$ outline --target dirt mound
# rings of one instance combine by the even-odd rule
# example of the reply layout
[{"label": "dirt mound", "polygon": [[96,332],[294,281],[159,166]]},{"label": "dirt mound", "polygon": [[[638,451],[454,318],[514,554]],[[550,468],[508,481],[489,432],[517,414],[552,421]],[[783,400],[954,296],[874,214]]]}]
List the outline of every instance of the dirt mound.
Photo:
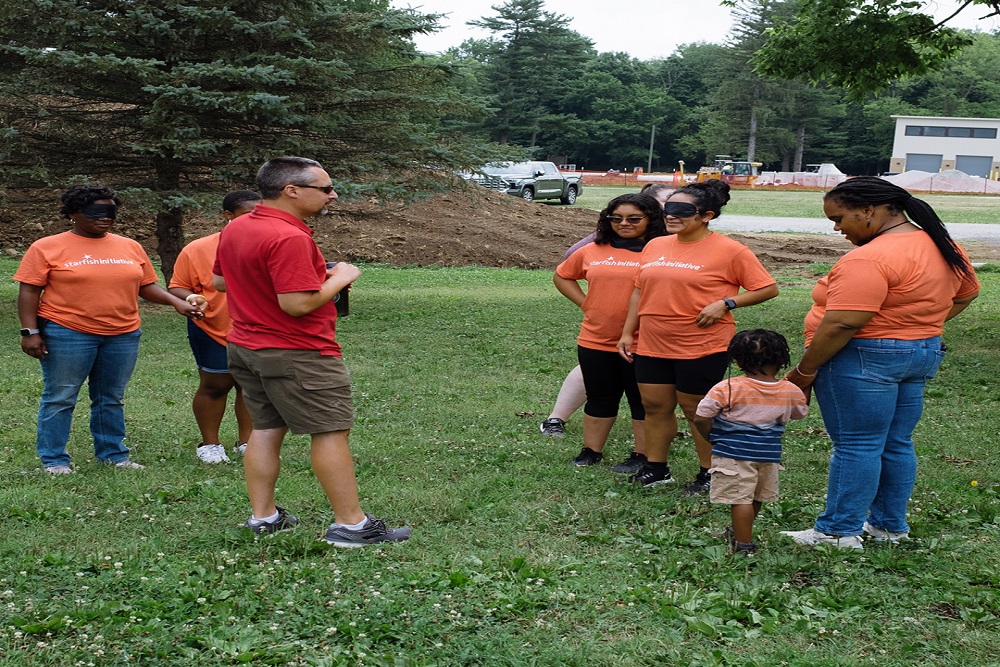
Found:
[{"label": "dirt mound", "polygon": [[[529,202],[477,186],[467,186],[445,194],[436,195],[405,206],[384,206],[370,201],[338,202],[329,214],[310,219],[317,243],[330,260],[383,263],[398,266],[458,266],[515,267],[533,269],[553,269],[562,259],[567,248],[595,228],[598,214],[591,210]],[[0,208],[0,246],[9,256],[19,256],[33,240],[68,229],[66,221],[58,216],[59,191],[8,192],[8,203]],[[734,234],[727,234],[749,246],[769,269],[788,268],[817,263],[831,263],[852,247],[840,237],[786,233]],[[137,239],[151,255],[156,254],[152,220],[124,206],[116,226],[116,232]],[[196,215],[187,219],[185,229],[188,240],[203,236],[221,229],[222,216]],[[976,259],[1000,260],[1000,248],[983,243],[973,255]]]}]

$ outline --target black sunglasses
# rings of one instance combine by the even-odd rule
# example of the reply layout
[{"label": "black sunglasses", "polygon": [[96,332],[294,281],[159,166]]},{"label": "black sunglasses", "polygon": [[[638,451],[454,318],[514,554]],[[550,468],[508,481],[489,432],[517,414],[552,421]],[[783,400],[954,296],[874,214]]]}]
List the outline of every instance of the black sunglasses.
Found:
[{"label": "black sunglasses", "polygon": [[319,186],[303,184],[291,184],[297,187],[308,188],[312,189],[316,189],[321,191],[328,195],[334,191],[334,185],[323,186]]}]

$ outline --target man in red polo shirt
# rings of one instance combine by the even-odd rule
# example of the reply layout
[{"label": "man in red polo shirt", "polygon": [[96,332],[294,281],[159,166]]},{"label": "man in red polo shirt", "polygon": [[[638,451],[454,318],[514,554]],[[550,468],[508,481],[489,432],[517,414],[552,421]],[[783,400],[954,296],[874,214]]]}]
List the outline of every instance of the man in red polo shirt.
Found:
[{"label": "man in red polo shirt", "polygon": [[335,338],[336,310],[332,298],[361,275],[358,268],[342,261],[329,269],[304,220],[317,214],[337,198],[329,175],[317,161],[299,157],[278,157],[264,164],[257,173],[256,186],[264,201],[252,212],[230,222],[221,234],[212,280],[218,289],[226,291],[233,324],[227,345],[230,372],[242,388],[254,424],[244,458],[246,483],[253,514],[245,525],[259,535],[293,528],[300,521],[275,504],[274,492],[280,466],[280,450],[286,431],[311,434],[311,465],[331,504],[336,519],[323,538],[334,546],[351,547],[409,539],[410,528],[392,528],[361,509],[348,438],[354,422],[349,375]]}]

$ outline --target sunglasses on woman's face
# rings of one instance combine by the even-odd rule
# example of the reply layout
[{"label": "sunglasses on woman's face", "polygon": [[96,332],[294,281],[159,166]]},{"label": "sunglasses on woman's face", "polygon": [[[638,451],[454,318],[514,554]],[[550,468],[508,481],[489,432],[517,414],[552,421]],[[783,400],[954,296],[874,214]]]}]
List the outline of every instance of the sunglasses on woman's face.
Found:
[{"label": "sunglasses on woman's face", "polygon": [[664,215],[679,218],[688,218],[696,215],[700,212],[694,204],[683,202],[671,202],[669,201],[664,204]]}]

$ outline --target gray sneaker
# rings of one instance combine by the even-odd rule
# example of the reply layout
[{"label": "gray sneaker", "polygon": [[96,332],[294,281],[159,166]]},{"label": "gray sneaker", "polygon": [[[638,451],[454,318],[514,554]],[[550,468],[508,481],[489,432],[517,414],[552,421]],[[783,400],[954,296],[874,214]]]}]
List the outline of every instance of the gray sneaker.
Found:
[{"label": "gray sneaker", "polygon": [[141,470],[146,469],[144,465],[137,463],[128,458],[113,464],[116,469],[128,469]]},{"label": "gray sneaker", "polygon": [[540,424],[540,432],[544,435],[556,438],[561,438],[565,436],[565,421],[561,419],[552,417],[545,420]]},{"label": "gray sneaker", "polygon": [[73,472],[72,468],[68,465],[55,465],[51,466],[46,466],[44,471],[50,475],[55,475],[72,474]]},{"label": "gray sneaker", "polygon": [[243,526],[250,529],[257,535],[268,535],[293,529],[300,522],[295,516],[288,514],[284,508],[276,506],[278,517],[273,521],[254,524],[251,517]]},{"label": "gray sneaker", "polygon": [[367,520],[360,530],[350,530],[339,524],[332,524],[322,539],[334,546],[348,548],[358,548],[363,546],[385,542],[395,542],[404,541],[410,538],[412,531],[409,527],[393,528],[387,527],[383,520],[377,518],[370,514],[366,514]]}]

